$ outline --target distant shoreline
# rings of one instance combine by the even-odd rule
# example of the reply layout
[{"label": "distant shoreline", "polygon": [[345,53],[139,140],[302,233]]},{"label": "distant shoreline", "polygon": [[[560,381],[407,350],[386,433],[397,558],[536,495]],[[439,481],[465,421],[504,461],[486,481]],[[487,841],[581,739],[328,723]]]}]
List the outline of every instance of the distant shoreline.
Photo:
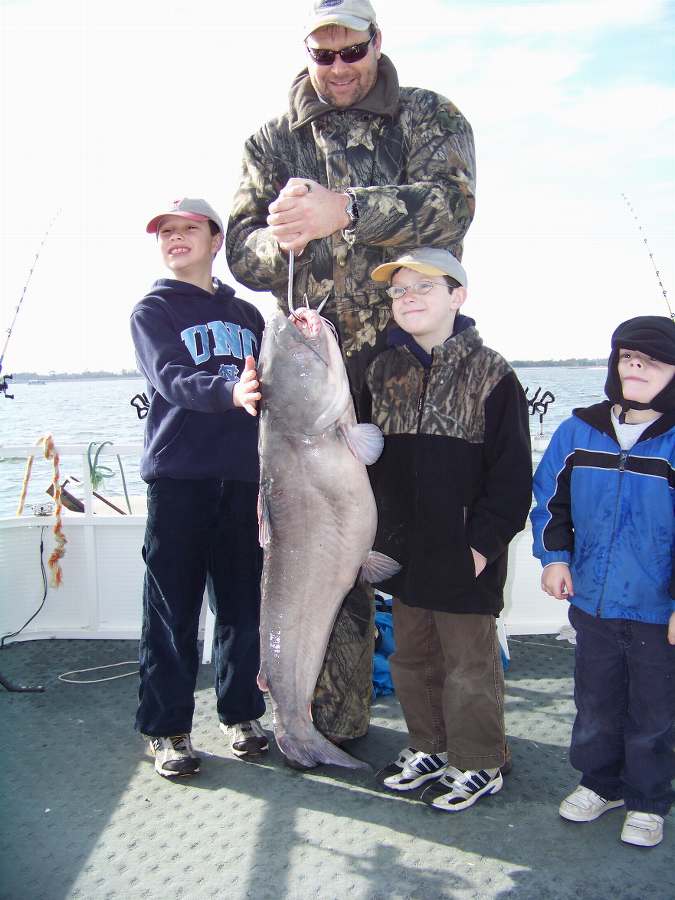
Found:
[{"label": "distant shoreline", "polygon": [[[120,372],[109,372],[105,371],[73,373],[54,373],[44,374],[33,372],[23,372],[13,373],[10,384],[25,384],[31,381],[58,381],[124,379],[138,379],[143,377],[140,372],[124,370]],[[509,364],[516,368],[587,368],[607,365],[607,358],[590,359],[586,358],[572,358],[563,360],[511,360]]]},{"label": "distant shoreline", "polygon": [[30,382],[50,382],[84,380],[136,379],[144,377],[138,372],[122,371],[124,372],[93,372],[71,373],[52,373],[48,374],[20,372],[22,373],[12,373],[9,385],[16,384],[27,384]]}]

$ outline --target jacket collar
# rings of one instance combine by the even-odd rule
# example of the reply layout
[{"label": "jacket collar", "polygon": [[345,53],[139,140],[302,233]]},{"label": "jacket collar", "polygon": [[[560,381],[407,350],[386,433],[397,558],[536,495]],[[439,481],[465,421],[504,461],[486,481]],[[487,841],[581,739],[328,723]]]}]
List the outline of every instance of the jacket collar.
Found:
[{"label": "jacket collar", "polygon": [[[607,400],[585,408],[577,408],[573,410],[573,415],[605,434],[616,441],[616,434],[611,419],[611,412],[612,402]],[[667,412],[650,424],[641,435],[637,443],[641,443],[648,439],[662,435],[675,426],[675,412]]]},{"label": "jacket collar", "polygon": [[481,347],[483,342],[475,326],[475,320],[459,313],[455,319],[453,333],[440,347],[435,347],[433,355],[427,353],[415,340],[413,336],[397,327],[392,327],[388,333],[387,342],[390,347],[406,347],[420,363],[427,369],[431,367],[433,361],[441,361],[445,364],[453,365],[463,358]]},{"label": "jacket collar", "polygon": [[[371,91],[360,101],[348,109],[355,109],[383,116],[395,117],[399,108],[399,82],[395,67],[389,58],[383,54],[378,62],[378,77]],[[310,80],[308,70],[306,68],[294,78],[289,94],[289,109],[290,127],[293,131],[324,115],[336,111],[341,112],[345,111],[320,100]]]}]

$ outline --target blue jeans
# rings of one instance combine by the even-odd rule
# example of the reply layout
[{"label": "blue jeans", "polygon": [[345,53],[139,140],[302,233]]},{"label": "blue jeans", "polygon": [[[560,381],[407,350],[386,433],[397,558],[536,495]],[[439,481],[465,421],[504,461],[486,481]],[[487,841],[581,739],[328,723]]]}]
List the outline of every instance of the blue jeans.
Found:
[{"label": "blue jeans", "polygon": [[571,604],[568,617],[576,632],[575,697],[577,713],[573,728],[570,755],[571,764],[582,773],[581,784],[609,800],[624,799],[628,810],[667,815],[675,798],[671,783],[675,775],[675,753],[672,746],[672,730],[675,719],[675,647],[667,643],[667,626],[620,619],[603,619],[591,616]]},{"label": "blue jeans", "polygon": [[148,514],[143,553],[146,564],[143,598],[143,621],[140,645],[140,682],[136,729],[149,736],[167,736],[191,731],[194,708],[194,693],[199,665],[198,624],[205,586],[215,618],[213,653],[218,714],[220,721],[228,725],[261,717],[265,710],[264,698],[256,683],[259,666],[259,623],[262,552],[258,544],[257,503],[258,484],[213,479],[181,480],[161,478],[148,485]]}]

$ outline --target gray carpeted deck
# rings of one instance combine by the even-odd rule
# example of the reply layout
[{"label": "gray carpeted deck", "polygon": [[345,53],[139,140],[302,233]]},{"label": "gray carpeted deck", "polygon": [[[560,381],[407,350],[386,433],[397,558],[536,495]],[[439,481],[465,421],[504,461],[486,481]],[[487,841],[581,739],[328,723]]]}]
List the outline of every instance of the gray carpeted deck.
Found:
[{"label": "gray carpeted deck", "polygon": [[[573,715],[572,686],[573,647],[546,636],[511,640],[512,662],[507,677],[507,726],[515,763],[502,792],[461,813],[443,815],[412,799],[388,795],[370,775],[330,767],[301,774],[286,767],[275,747],[260,764],[235,760],[228,752],[215,715],[211,666],[201,667],[193,741],[204,757],[199,777],[172,783],[156,775],[141,738],[132,731],[137,685],[135,676],[101,684],[73,685],[56,680],[61,672],[135,658],[136,644],[128,641],[47,641],[16,644],[0,653],[0,673],[17,682],[46,685],[43,694],[0,694],[3,725],[0,860],[0,897],[13,900],[177,898],[256,898],[369,898],[486,898],[672,900],[675,896],[675,821],[669,816],[663,845],[650,850],[620,844],[621,810],[586,825],[566,823],[556,814],[560,798],[577,783],[566,756]],[[395,698],[375,701],[370,735],[348,748],[376,768],[394,758],[407,739]]]}]

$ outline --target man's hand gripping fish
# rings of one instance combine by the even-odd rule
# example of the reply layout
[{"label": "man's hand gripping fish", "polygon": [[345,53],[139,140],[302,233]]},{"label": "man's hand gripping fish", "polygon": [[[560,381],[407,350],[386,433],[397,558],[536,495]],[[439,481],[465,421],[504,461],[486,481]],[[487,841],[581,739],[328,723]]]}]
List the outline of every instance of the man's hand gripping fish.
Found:
[{"label": "man's hand gripping fish", "polygon": [[271,694],[275,739],[286,758],[304,768],[322,763],[353,767],[366,766],[326,739],[312,724],[311,703],[332,627],[343,600],[359,576],[374,583],[399,571],[398,563],[371,550],[377,523],[376,508],[365,466],[375,461],[383,450],[383,436],[375,425],[357,425],[346,372],[332,325],[315,310],[301,309],[288,320],[279,313],[266,325],[258,367],[262,396],[259,445],[261,462],[260,533],[264,556],[262,583],[260,687]]}]

